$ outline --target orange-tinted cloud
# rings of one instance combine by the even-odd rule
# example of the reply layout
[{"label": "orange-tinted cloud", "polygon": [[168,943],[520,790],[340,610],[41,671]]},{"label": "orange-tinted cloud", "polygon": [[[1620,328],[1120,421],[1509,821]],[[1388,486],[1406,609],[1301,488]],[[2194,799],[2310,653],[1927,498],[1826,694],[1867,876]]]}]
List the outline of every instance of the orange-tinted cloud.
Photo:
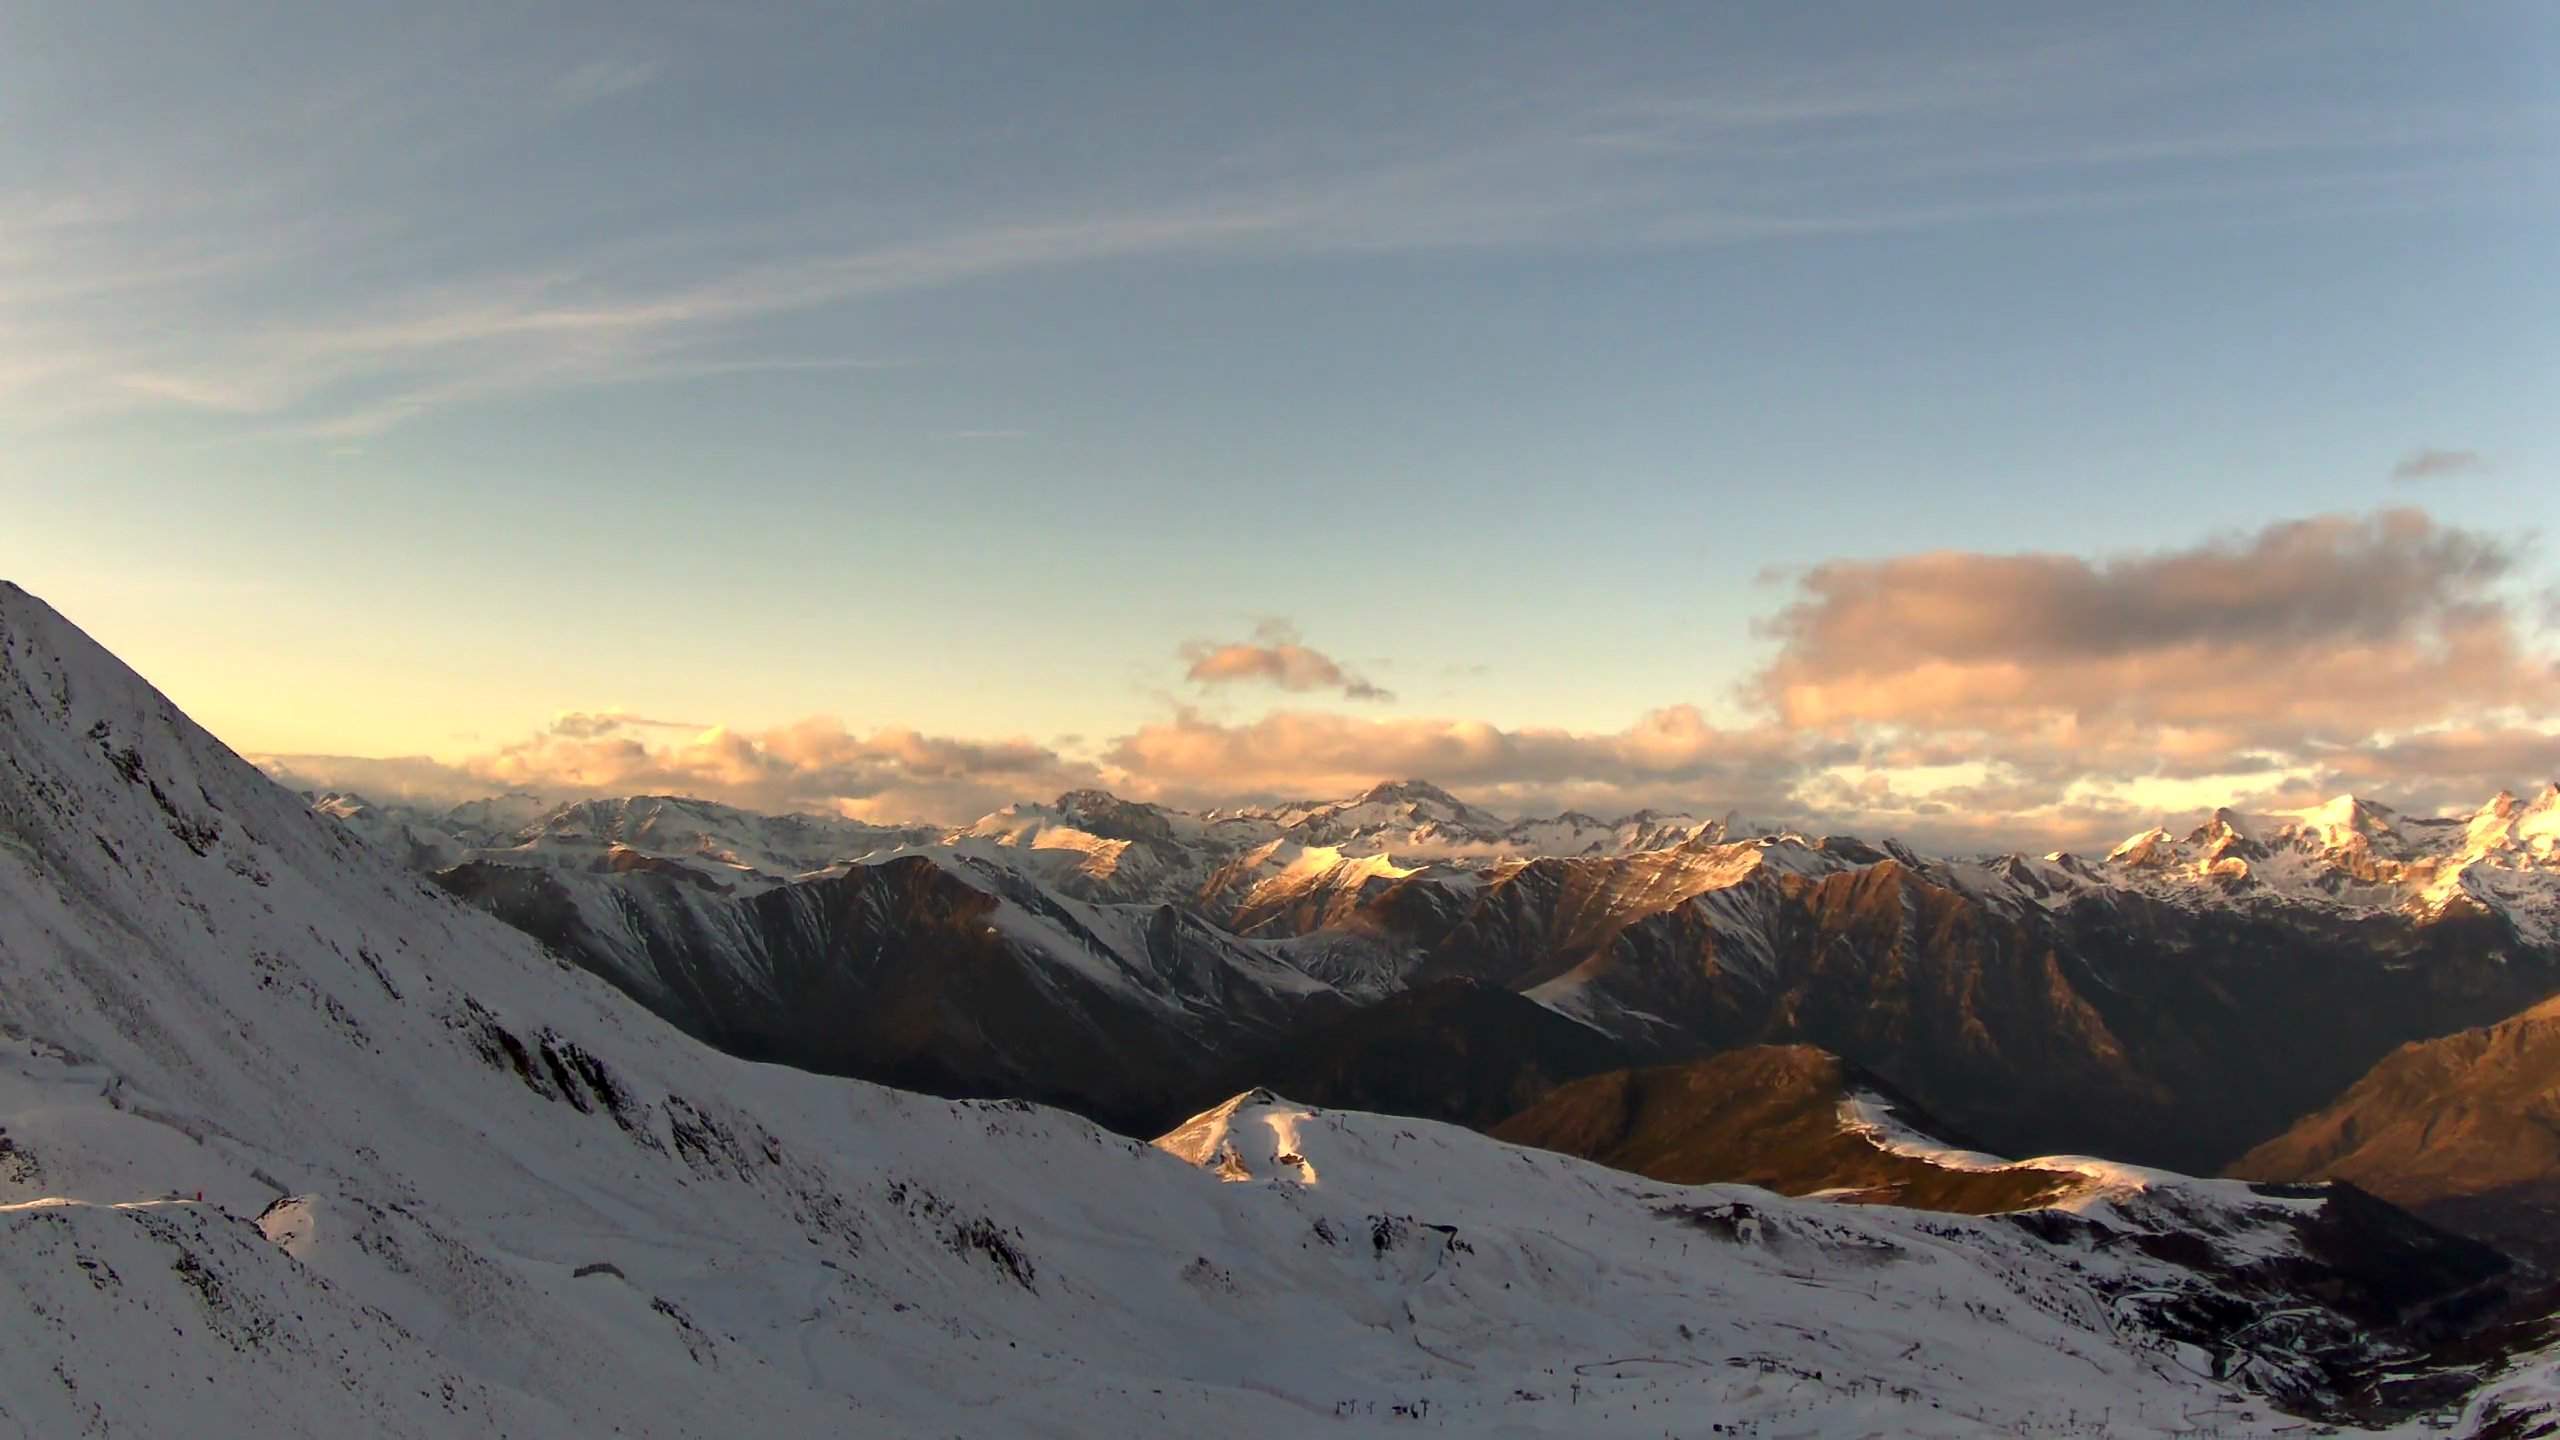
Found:
[{"label": "orange-tinted cloud", "polygon": [[[1186,806],[1343,795],[1388,778],[1428,777],[1497,812],[1727,810],[1829,830],[1900,834],[1957,848],[2102,844],[2160,818],[2159,795],[2202,793],[2246,807],[2277,808],[2352,789],[2419,812],[2475,805],[2500,787],[2536,785],[2560,771],[2560,681],[2533,611],[2515,596],[2519,556],[2509,545],[2405,510],[2291,522],[2175,550],[2102,557],[1944,552],[1815,566],[1765,626],[1776,652],[1746,688],[1747,717],[1721,726],[1692,704],[1663,705],[1615,731],[1502,726],[1479,718],[1379,716],[1293,706],[1234,722],[1187,706],[1104,741],[1091,762],[1025,739],[973,740],[890,727],[859,735],[826,718],[760,731],[671,727],[624,711],[568,712],[527,740],[458,762],[270,757],[297,785],[350,786],[382,798],[469,797],[511,787],[562,796],[674,790],[762,809],[824,810],[886,820],[963,821],[1008,802],[1090,785]],[[1190,678],[1204,686],[1256,680],[1286,691],[1382,699],[1382,692],[1269,621],[1249,641],[1186,648]]]},{"label": "orange-tinted cloud", "polygon": [[1195,642],[1182,648],[1181,656],[1191,662],[1185,677],[1200,686],[1260,681],[1291,692],[1334,690],[1354,700],[1392,701],[1393,694],[1352,673],[1333,658],[1301,643],[1293,627],[1283,621],[1267,620],[1258,625],[1251,641],[1226,643]]},{"label": "orange-tinted cloud", "polygon": [[2187,765],[2262,749],[2293,751],[2441,724],[2502,707],[2547,707],[2560,699],[2551,660],[2530,650],[2520,613],[2499,594],[2515,556],[2503,543],[2399,509],[2367,517],[2328,517],[2275,525],[2250,536],[2181,549],[2093,561],[2072,555],[1940,553],[1819,565],[1799,578],[1799,597],[1765,626],[1781,647],[1752,690],[1789,727],[1836,733],[1883,726],[1928,735],[1977,734],[1996,751],[2015,746],[2071,751],[2098,768],[2129,769],[2138,758]]},{"label": "orange-tinted cloud", "polygon": [[1348,793],[1380,780],[1424,776],[1496,809],[1579,804],[1631,810],[1647,803],[1767,804],[1782,796],[1820,747],[1773,730],[1728,731],[1710,724],[1695,706],[1677,705],[1650,712],[1622,731],[1590,733],[1541,728],[1508,729],[1480,720],[1440,718],[1368,718],[1316,711],[1277,711],[1250,723],[1227,725],[1188,710],[1120,737],[1103,761],[1133,789],[1179,802],[1229,802],[1240,797],[1323,797]]},{"label": "orange-tinted cloud", "polygon": [[1099,780],[1096,770],[1027,740],[968,741],[888,727],[859,736],[832,719],[814,718],[757,733],[715,727],[655,744],[614,727],[559,726],[511,746],[451,763],[427,759],[367,760],[321,756],[257,757],[281,781],[305,789],[352,789],[379,800],[447,803],[509,789],[556,797],[674,792],[762,810],[831,812],[887,821],[967,819],[1018,799],[1045,797]]}]

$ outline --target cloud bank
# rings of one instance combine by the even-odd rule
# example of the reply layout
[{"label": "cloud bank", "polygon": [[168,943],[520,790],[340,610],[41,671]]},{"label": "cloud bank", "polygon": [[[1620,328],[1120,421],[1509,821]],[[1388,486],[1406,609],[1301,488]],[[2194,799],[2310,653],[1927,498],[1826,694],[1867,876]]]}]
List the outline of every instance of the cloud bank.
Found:
[{"label": "cloud bank", "polygon": [[1757,696],[1790,728],[1834,732],[1881,726],[1978,737],[2005,750],[2062,748],[2091,768],[2135,774],[2146,756],[2184,767],[2237,754],[2343,745],[2375,733],[2439,724],[2483,708],[2546,705],[2560,699],[2549,660],[2528,655],[2523,617],[2499,595],[2517,559],[2505,542],[2440,526],[2412,509],[2361,517],[2319,517],[2177,551],[2103,559],[1949,552],[1819,565],[1799,578],[1797,598],[1766,624],[1780,653],[1754,683]]},{"label": "cloud bank", "polygon": [[889,822],[972,817],[1019,799],[1100,783],[1098,771],[1029,740],[965,740],[891,727],[860,735],[824,716],[754,733],[716,726],[656,743],[625,731],[628,721],[594,729],[591,716],[572,714],[541,734],[484,754],[450,762],[423,757],[374,760],[312,755],[271,755],[251,757],[279,780],[297,788],[354,790],[372,798],[435,805],[509,790],[561,797],[666,793],[705,797],[758,810],[824,812]]},{"label": "cloud bank", "polygon": [[[876,819],[962,821],[1007,802],[1089,785],[1184,806],[1341,795],[1381,780],[1422,775],[1498,811],[1730,809],[1824,829],[1895,833],[1950,846],[2091,846],[2202,804],[2306,805],[2348,789],[2420,812],[2472,807],[2494,792],[2560,775],[2560,674],[2515,543],[2398,510],[2294,520],[2169,550],[2094,556],[1947,551],[1822,563],[1792,577],[1792,593],[1760,626],[1771,655],[1741,688],[1736,720],[1721,724],[1697,703],[1666,703],[1611,731],[1505,726],[1478,718],[1328,711],[1299,698],[1252,719],[1227,720],[1187,704],[1099,743],[1089,757],[1023,739],[971,740],[887,727],[860,735],[825,717],[764,731],[681,727],[615,710],[567,712],[527,740],[457,762],[268,756],[271,769],[299,784],[459,799],[507,787],[561,795],[673,790],[766,809],[826,810]],[[1244,641],[1186,646],[1187,677],[1202,688],[1265,684],[1290,695],[1385,703],[1392,698],[1275,620]]]}]

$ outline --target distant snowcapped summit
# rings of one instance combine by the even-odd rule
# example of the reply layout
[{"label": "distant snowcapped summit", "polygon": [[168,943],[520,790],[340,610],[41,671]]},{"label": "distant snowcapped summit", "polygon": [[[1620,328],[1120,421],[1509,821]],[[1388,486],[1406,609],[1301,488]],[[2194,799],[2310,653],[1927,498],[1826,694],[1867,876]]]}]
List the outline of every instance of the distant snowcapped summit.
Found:
[{"label": "distant snowcapped summit", "polygon": [[2560,937],[2560,785],[2549,785],[2528,802],[2503,791],[2467,817],[2418,817],[2361,797],[2345,794],[2308,809],[2262,815],[2219,807],[2181,839],[2160,826],[2128,837],[2107,856],[2106,880],[2161,896],[2219,903],[2304,905],[2350,911],[2400,911],[2426,918],[2469,908],[2504,914],[2526,938],[2545,943]]},{"label": "distant snowcapped summit", "polygon": [[557,867],[671,866],[750,891],[835,868],[922,851],[961,856],[1089,900],[1205,905],[1215,919],[1251,894],[1255,915],[1332,905],[1324,897],[1415,874],[1463,874],[1538,859],[1631,857],[1680,847],[1749,845],[1794,869],[1824,870],[1892,861],[2010,905],[2044,908],[2128,891],[2189,907],[2308,907],[2350,914],[2397,912],[2426,920],[2454,913],[2498,913],[2536,944],[2560,939],[2560,784],[2547,784],[2528,798],[2502,791],[2469,816],[2421,817],[2351,794],[2300,810],[2260,814],[2220,806],[2182,830],[2162,825],[2131,835],[2096,861],[2063,852],[1968,859],[1932,856],[1893,838],[1806,837],[1729,812],[1717,818],[1644,809],[1611,821],[1570,809],[1548,817],[1504,818],[1424,779],[1380,782],[1346,798],[1187,811],[1090,788],[1004,807],[962,827],[881,825],[824,815],[766,815],[695,797],[652,795],[560,801],[516,791],[433,811],[340,791],[311,795],[312,808],[424,870],[475,860]]}]

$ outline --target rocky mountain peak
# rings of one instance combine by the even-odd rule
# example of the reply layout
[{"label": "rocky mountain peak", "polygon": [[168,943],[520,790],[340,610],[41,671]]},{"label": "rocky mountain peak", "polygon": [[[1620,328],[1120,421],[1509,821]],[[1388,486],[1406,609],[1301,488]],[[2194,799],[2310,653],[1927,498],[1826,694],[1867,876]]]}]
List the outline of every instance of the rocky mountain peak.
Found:
[{"label": "rocky mountain peak", "polygon": [[1425,780],[1407,779],[1376,784],[1344,803],[1346,807],[1373,805],[1408,807],[1425,812],[1436,811],[1451,816],[1473,813],[1473,808],[1446,790]]}]

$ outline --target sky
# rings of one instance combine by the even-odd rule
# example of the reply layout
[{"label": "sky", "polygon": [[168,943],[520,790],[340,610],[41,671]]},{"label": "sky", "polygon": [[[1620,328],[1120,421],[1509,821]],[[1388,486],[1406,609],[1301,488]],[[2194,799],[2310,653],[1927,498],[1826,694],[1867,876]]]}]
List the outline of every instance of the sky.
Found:
[{"label": "sky", "polygon": [[2348,789],[2422,812],[2461,810],[2560,774],[2560,566],[2560,10],[2547,5],[1638,5],[249,5],[19,2],[0,9],[0,571],[64,611],[233,745],[296,783],[410,797],[671,790],[768,808],[949,821],[1081,784],[1187,805],[1327,794],[1416,774],[1500,811],[1722,809],[1960,843],[2088,843],[2194,806],[2294,806]]}]

